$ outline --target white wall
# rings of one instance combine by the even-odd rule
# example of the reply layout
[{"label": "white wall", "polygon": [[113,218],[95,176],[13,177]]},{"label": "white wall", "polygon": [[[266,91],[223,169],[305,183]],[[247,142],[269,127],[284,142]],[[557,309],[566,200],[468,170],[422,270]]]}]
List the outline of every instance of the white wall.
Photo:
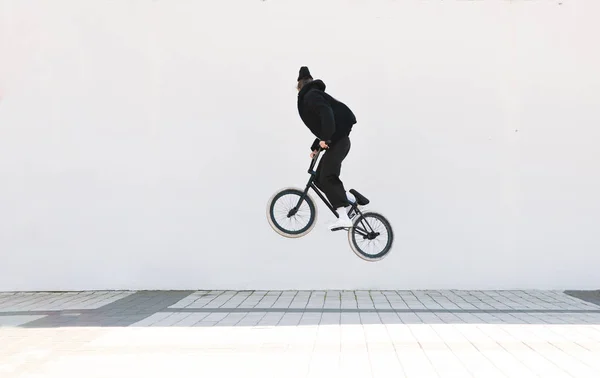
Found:
[{"label": "white wall", "polygon": [[[80,1],[0,0],[0,290],[145,289],[211,288],[216,289],[425,288],[600,288],[600,226],[600,70],[598,1],[399,1],[350,0],[326,1],[275,0],[199,1]],[[391,256],[379,263],[365,263],[351,252],[345,234],[331,234],[325,227],[333,218],[322,205],[318,227],[302,240],[284,239],[269,229],[265,214],[266,201],[279,187],[305,185],[311,135],[297,116],[295,82],[301,64],[327,83],[330,93],[348,104],[358,116],[342,178],[373,200],[371,208],[383,212],[393,223],[397,240]]]}]

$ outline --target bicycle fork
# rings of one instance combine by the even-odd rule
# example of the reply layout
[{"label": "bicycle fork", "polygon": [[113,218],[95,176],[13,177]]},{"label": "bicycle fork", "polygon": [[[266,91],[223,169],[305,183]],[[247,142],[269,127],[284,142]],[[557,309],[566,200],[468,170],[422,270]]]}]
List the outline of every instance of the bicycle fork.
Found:
[{"label": "bicycle fork", "polygon": [[298,211],[302,203],[305,199],[307,195],[309,189],[313,186],[312,182],[314,178],[314,172],[308,172],[311,173],[311,177],[308,182],[306,186],[295,207],[294,207],[288,212],[287,217],[289,218],[295,215]]}]

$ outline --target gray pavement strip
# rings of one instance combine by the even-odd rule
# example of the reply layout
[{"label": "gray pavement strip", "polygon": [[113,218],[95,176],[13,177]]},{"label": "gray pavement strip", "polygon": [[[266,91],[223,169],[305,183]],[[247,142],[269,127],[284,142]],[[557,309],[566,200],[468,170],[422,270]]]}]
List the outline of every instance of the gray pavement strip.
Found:
[{"label": "gray pavement strip", "polygon": [[359,309],[321,308],[169,308],[158,312],[196,312],[201,313],[205,312],[214,313],[256,312],[311,313],[451,313],[449,314],[460,313],[468,314],[475,313],[505,314],[516,313],[559,313],[600,313],[600,309],[595,310],[573,309],[513,309],[507,310],[493,309],[489,310],[479,309],[394,309],[387,308],[383,309]]}]

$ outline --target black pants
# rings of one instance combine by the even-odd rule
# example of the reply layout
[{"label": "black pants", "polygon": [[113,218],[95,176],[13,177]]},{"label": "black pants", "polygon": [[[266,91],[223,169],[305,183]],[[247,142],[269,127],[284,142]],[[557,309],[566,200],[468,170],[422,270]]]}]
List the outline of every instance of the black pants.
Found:
[{"label": "black pants", "polygon": [[341,171],[341,165],[348,153],[351,145],[349,137],[346,136],[339,140],[327,149],[320,161],[316,172],[315,183],[318,188],[322,190],[334,208],[344,207],[349,205],[343,183],[339,178]]}]

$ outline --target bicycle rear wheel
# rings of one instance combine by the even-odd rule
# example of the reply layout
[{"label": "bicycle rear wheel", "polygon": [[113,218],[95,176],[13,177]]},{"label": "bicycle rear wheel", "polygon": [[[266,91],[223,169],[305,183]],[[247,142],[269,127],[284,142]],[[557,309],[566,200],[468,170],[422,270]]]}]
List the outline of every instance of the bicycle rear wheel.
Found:
[{"label": "bicycle rear wheel", "polygon": [[392,228],[389,222],[383,215],[373,212],[368,212],[360,215],[353,221],[353,227],[349,229],[348,234],[349,243],[353,251],[357,256],[366,261],[373,262],[381,260],[388,255],[392,247],[394,237]]},{"label": "bicycle rear wheel", "polygon": [[285,188],[274,194],[269,200],[267,206],[267,218],[272,229],[282,236],[290,238],[296,238],[304,236],[312,230],[316,223],[317,213],[317,209],[313,200],[307,193],[304,199],[298,208],[294,211],[300,199],[303,194],[302,190],[295,188]]}]

